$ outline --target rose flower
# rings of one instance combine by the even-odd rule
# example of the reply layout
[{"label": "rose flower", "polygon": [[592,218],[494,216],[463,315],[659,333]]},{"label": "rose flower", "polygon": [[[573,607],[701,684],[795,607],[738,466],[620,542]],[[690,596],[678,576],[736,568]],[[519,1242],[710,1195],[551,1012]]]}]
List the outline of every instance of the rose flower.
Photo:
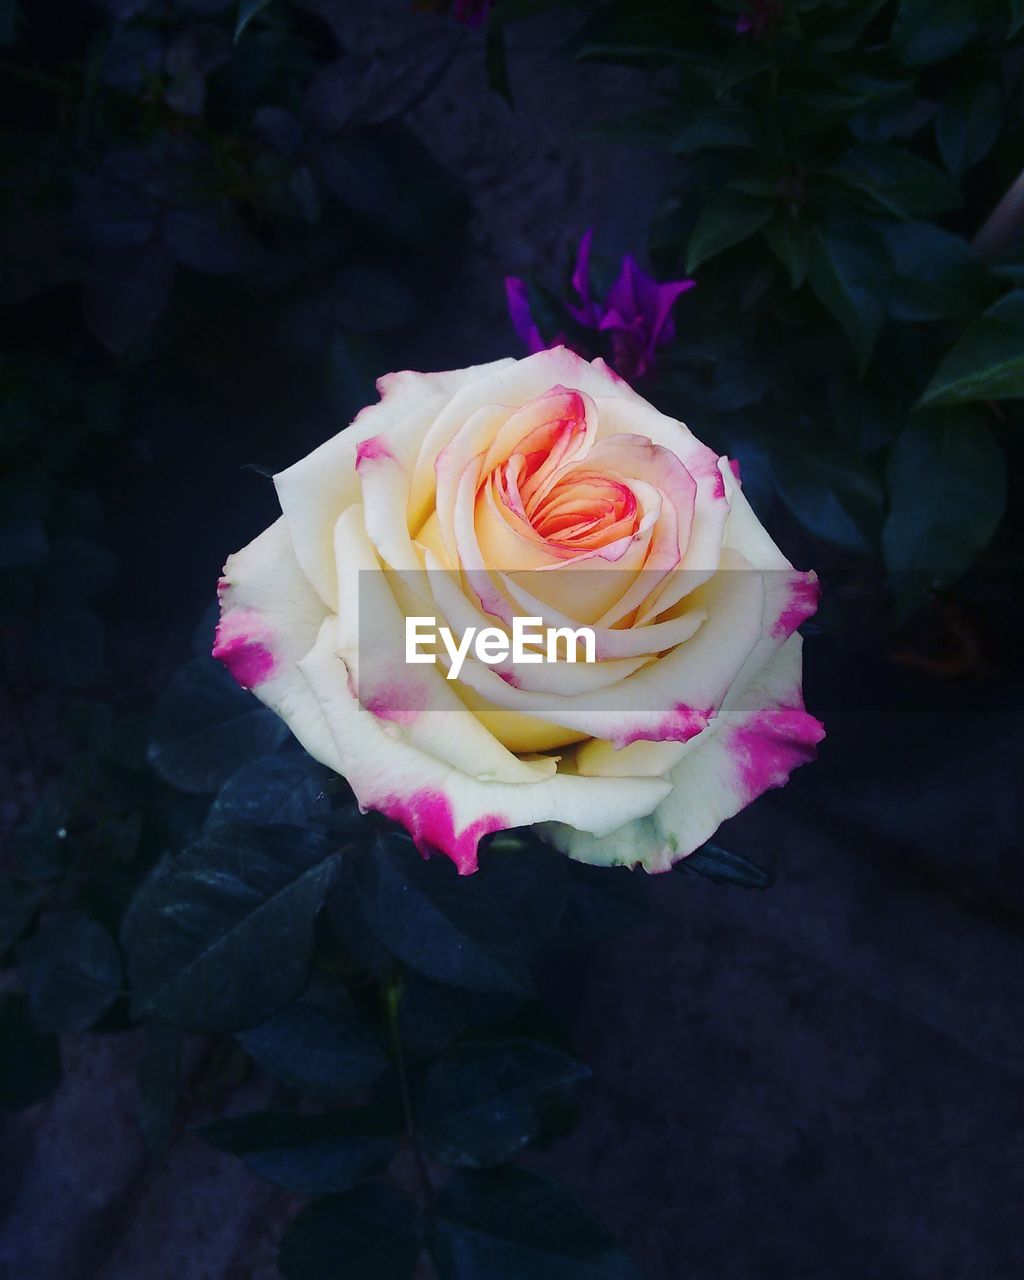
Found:
[{"label": "rose flower", "polygon": [[[464,874],[475,870],[480,838],[504,828],[534,825],[548,842],[577,860],[663,871],[704,843],[721,823],[811,758],[824,730],[802,705],[800,625],[817,607],[817,578],[793,569],[753,514],[730,463],[697,440],[683,424],[658,412],[606,366],[559,348],[453,372],[392,374],[379,380],[380,401],[363,410],[350,426],[274,478],[283,516],[225,564],[215,656],[287,723],[308,753],[347,779],[361,806],[404,823],[421,851],[446,853]],[[405,662],[406,621],[429,617],[456,635],[491,626],[511,631],[518,617],[593,631],[594,660],[490,664],[468,651],[455,679],[442,649],[436,662]]]}]

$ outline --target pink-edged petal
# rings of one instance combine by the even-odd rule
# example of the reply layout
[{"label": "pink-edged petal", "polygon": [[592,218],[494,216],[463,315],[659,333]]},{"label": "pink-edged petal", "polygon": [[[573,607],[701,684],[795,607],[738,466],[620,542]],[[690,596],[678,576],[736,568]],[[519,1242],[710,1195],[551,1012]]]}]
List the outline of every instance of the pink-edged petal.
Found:
[{"label": "pink-edged petal", "polygon": [[[560,818],[583,830],[599,836],[649,814],[667,795],[670,784],[662,778],[589,779],[558,773],[535,782],[513,783],[472,776],[392,734],[373,715],[361,707],[351,687],[345,663],[337,653],[333,620],[325,621],[314,649],[300,662],[300,671],[325,715],[342,769],[362,807],[388,813],[409,824],[427,849],[449,855],[463,874],[476,869],[476,845],[484,832]],[[442,797],[447,816],[435,808],[436,797]]]},{"label": "pink-edged petal", "polygon": [[242,550],[228,557],[218,589],[221,611],[213,655],[223,661],[242,686],[250,688],[261,701],[285,719],[294,734],[311,755],[337,772],[341,766],[322,714],[307,685],[298,672],[297,663],[311,650],[328,611],[298,564],[285,520],[280,518]]},{"label": "pink-edged petal", "polygon": [[[571,858],[601,865],[641,865],[650,872],[662,872],[704,844],[726,819],[733,816],[769,788],[784,785],[793,769],[813,759],[817,745],[825,735],[821,724],[804,710],[801,691],[801,637],[793,635],[742,693],[731,697],[710,730],[679,749],[678,758],[665,776],[672,782],[672,792],[644,822],[626,825],[607,837],[595,839],[561,822],[542,827],[542,834]],[[590,767],[598,768],[600,761],[591,758]]]},{"label": "pink-edged petal", "polygon": [[418,445],[429,424],[459,390],[517,363],[509,359],[467,369],[427,374],[410,371],[391,374],[377,381],[381,401],[362,410],[351,425],[290,467],[273,477],[300,567],[328,607],[337,608],[336,580],[332,558],[333,528],[343,509],[360,499],[356,463],[359,445],[375,437],[388,436],[387,447],[392,453],[412,439]]}]

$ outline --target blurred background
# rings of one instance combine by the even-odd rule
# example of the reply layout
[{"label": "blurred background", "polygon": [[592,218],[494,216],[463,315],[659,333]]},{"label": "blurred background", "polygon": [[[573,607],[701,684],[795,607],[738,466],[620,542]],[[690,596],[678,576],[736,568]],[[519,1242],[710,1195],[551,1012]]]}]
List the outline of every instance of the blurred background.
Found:
[{"label": "blurred background", "polygon": [[[701,4],[527,0],[0,0],[0,388],[0,993],[0,1279],[14,1280],[272,1280],[280,1237],[299,1201],[193,1133],[197,1121],[266,1104],[268,1080],[215,1039],[185,1038],[177,1112],[153,1119],[153,1035],[132,1025],[118,975],[96,999],[96,970],[62,986],[63,955],[47,920],[100,929],[115,958],[124,906],[158,856],[189,839],[205,785],[174,805],[144,757],[154,710],[181,664],[210,645],[212,592],[223,560],[276,516],[271,476],[350,421],[390,369],[456,368],[558,341],[608,359],[656,405],[738,460],[754,507],[795,564],[820,571],[826,595],[806,638],[806,703],[829,730],[817,764],[725,826],[719,842],[775,877],[765,893],[678,871],[645,884],[646,915],[539,983],[593,1077],[581,1090],[578,1125],[525,1160],[571,1186],[649,1280],[794,1276],[1001,1280],[1024,1265],[1021,971],[1024,953],[1021,504],[1024,308],[1022,91],[1024,7],[1016,0],[720,0]],[[662,314],[658,288],[695,280]]]}]

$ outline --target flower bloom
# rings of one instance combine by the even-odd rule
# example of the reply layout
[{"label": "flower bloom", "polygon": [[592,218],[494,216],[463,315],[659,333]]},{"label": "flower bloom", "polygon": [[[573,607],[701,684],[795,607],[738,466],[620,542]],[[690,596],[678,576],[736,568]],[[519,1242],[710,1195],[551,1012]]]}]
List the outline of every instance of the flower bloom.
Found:
[{"label": "flower bloom", "polygon": [[[566,311],[582,327],[607,335],[610,340],[610,363],[619,374],[628,379],[643,377],[653,367],[656,349],[670,344],[676,335],[671,309],[679,296],[693,288],[696,282],[690,279],[660,284],[642,270],[632,255],[625,255],[618,277],[603,300],[593,297],[590,279],[590,255],[594,231],[590,228],[581,239],[571,282],[576,299],[565,302]],[[524,281],[515,276],[505,279],[508,307],[515,331],[530,352],[566,344],[565,335],[560,333],[546,342],[533,318]]]},{"label": "flower bloom", "polygon": [[[423,852],[444,852],[464,874],[475,869],[479,839],[502,828],[535,825],[548,841],[577,860],[664,870],[706,841],[719,824],[812,757],[823,730],[802,704],[800,624],[817,606],[816,578],[793,569],[754,516],[731,465],[638,395],[605,365],[560,348],[457,371],[391,374],[378,382],[381,399],[361,412],[352,425],[274,478],[283,515],[225,564],[215,656],[283,718],[311,755],[347,778],[361,806],[403,822]],[[594,631],[593,661],[491,665],[467,653],[453,681],[442,664],[402,661],[407,619],[431,617],[457,635],[498,627],[512,633],[517,617]]]}]

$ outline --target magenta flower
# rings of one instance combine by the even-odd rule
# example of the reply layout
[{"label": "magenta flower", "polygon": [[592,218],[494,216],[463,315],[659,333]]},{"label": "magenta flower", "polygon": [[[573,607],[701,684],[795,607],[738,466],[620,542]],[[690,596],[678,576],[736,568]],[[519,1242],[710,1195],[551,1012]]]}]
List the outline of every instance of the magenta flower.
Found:
[{"label": "magenta flower", "polygon": [[[695,286],[693,279],[660,283],[643,271],[632,255],[625,255],[619,275],[603,300],[592,295],[590,275],[590,252],[594,232],[591,228],[581,238],[571,283],[576,300],[565,300],[566,311],[579,326],[608,336],[610,363],[620,375],[628,379],[643,377],[654,366],[656,349],[673,342],[676,329],[670,312],[677,298]],[[505,281],[510,316],[516,332],[531,353],[550,347],[569,344],[561,333],[546,342],[532,315],[525,284],[519,278],[511,277]]]},{"label": "magenta flower", "polygon": [[545,343],[539,328],[533,319],[528,298],[526,284],[521,278],[507,277],[505,283],[508,311],[517,335],[527,348],[530,354],[561,344],[557,342]]}]

